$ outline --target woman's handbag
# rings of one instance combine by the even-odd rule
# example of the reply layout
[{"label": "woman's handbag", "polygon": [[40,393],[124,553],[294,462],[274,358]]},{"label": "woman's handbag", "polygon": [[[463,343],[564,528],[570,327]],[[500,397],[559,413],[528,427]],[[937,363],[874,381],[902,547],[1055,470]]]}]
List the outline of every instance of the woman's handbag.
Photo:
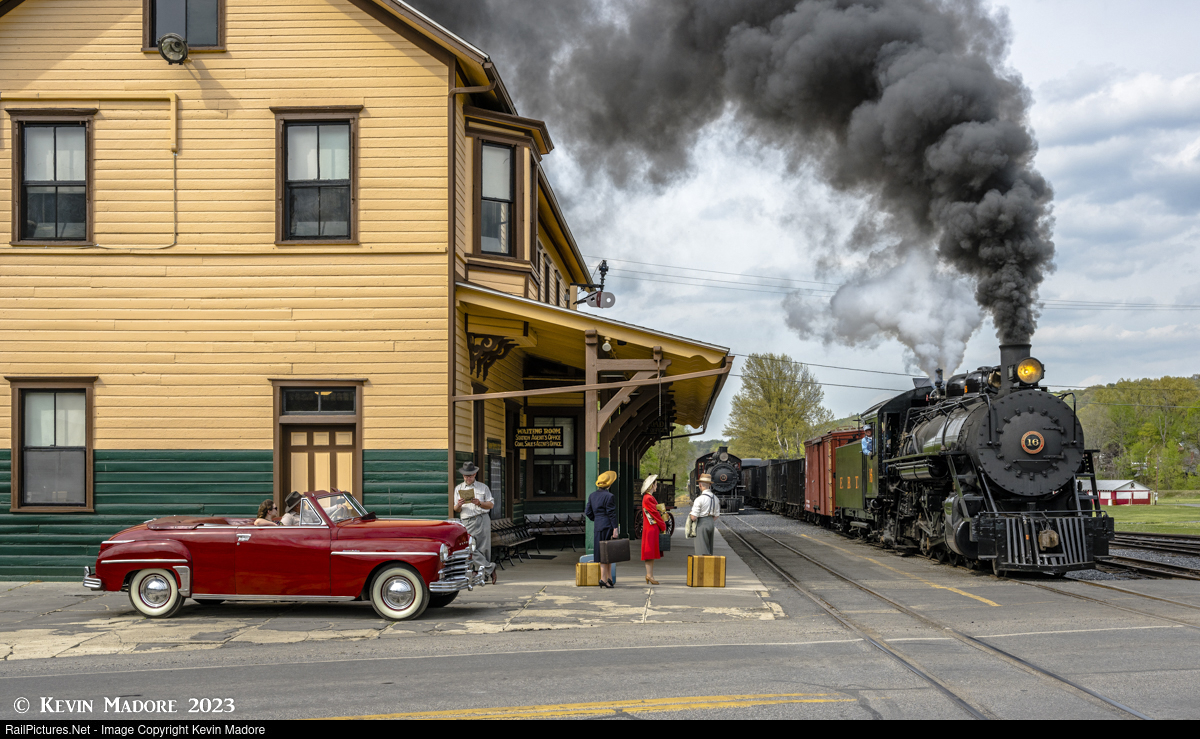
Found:
[{"label": "woman's handbag", "polygon": [[685,524],[685,538],[692,539],[697,538],[697,527],[698,521],[692,519],[689,514]]},{"label": "woman's handbag", "polygon": [[671,538],[670,534],[664,532],[659,534],[659,546],[660,552],[671,551]]},{"label": "woman's handbag", "polygon": [[597,542],[596,546],[598,558],[596,559],[603,564],[609,564],[630,561],[631,557],[629,543],[629,539],[613,539],[611,540]]}]

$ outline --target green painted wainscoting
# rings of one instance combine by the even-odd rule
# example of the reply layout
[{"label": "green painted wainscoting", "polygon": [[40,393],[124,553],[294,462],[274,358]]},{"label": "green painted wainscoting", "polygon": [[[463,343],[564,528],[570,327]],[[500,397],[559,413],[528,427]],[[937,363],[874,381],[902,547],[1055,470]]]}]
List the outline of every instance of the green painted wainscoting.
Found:
[{"label": "green painted wainscoting", "polygon": [[[164,515],[253,516],[259,504],[273,495],[271,450],[209,450],[203,451],[95,450],[95,513],[9,513],[11,490],[11,452],[0,448],[0,581],[81,581],[84,566],[94,564],[100,542],[130,526]],[[368,450],[364,452],[364,501],[368,509],[385,516],[446,517],[446,451],[433,450]]]},{"label": "green painted wainscoting", "polygon": [[365,507],[381,516],[413,517],[446,519],[448,511],[447,450],[363,450],[363,500]]}]

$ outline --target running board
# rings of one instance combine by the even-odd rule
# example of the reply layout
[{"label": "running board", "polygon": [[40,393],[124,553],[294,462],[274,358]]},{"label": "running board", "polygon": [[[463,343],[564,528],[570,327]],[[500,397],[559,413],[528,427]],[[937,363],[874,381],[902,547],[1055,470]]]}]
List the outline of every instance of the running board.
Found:
[{"label": "running board", "polygon": [[191,597],[195,600],[207,599],[231,601],[262,602],[345,602],[357,600],[357,596],[313,596],[291,595],[235,595],[215,594],[193,593]]}]

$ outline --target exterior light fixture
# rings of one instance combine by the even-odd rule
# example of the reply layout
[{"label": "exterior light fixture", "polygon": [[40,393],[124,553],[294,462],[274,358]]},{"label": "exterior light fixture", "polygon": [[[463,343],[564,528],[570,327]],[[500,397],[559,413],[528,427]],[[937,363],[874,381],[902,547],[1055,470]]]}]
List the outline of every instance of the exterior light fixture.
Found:
[{"label": "exterior light fixture", "polygon": [[601,348],[605,352],[612,352],[612,346],[609,340],[607,338]]},{"label": "exterior light fixture", "polygon": [[161,56],[171,65],[178,64],[182,65],[188,58],[189,51],[187,43],[185,39],[179,35],[174,33],[168,33],[159,38],[157,42],[158,48]]},{"label": "exterior light fixture", "polygon": [[1017,378],[1021,383],[1030,385],[1039,383],[1044,377],[1045,370],[1043,364],[1038,360],[1032,357],[1024,360],[1017,365],[1015,372]]}]

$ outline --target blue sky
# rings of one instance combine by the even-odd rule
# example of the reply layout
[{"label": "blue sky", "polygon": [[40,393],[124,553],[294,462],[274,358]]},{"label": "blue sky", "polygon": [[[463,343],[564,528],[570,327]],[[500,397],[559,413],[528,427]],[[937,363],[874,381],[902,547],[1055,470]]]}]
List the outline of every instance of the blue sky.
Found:
[{"label": "blue sky", "polygon": [[[1031,122],[1040,144],[1037,166],[1055,188],[1057,269],[1041,287],[1046,303],[1034,341],[1034,354],[1047,363],[1049,384],[1087,384],[1128,378],[1200,374],[1199,307],[1179,309],[1170,306],[1200,306],[1200,121],[1200,54],[1194,37],[1200,25],[1200,4],[1192,1],[1012,0],[995,5],[1008,11],[1014,33],[1009,62],[1034,93]],[[815,364],[898,373],[908,373],[902,346],[888,339],[849,347],[799,339],[786,325],[783,304],[789,287],[828,290],[837,280],[837,265],[819,276],[813,263],[815,244],[843,237],[863,203],[832,191],[808,173],[787,173],[780,156],[746,145],[728,120],[709,126],[699,143],[695,175],[663,191],[621,192],[586,184],[562,147],[545,162],[584,253],[622,269],[609,276],[619,304],[607,316],[730,347],[737,354],[772,351]],[[854,413],[910,383],[905,377],[813,367],[826,389],[826,402],[838,416]],[[964,369],[997,362],[995,331],[987,321],[968,344]],[[738,380],[731,380],[709,426],[711,437],[721,433]],[[1162,308],[1133,310],[1093,305],[1070,309],[1058,301],[1151,304]]]}]

